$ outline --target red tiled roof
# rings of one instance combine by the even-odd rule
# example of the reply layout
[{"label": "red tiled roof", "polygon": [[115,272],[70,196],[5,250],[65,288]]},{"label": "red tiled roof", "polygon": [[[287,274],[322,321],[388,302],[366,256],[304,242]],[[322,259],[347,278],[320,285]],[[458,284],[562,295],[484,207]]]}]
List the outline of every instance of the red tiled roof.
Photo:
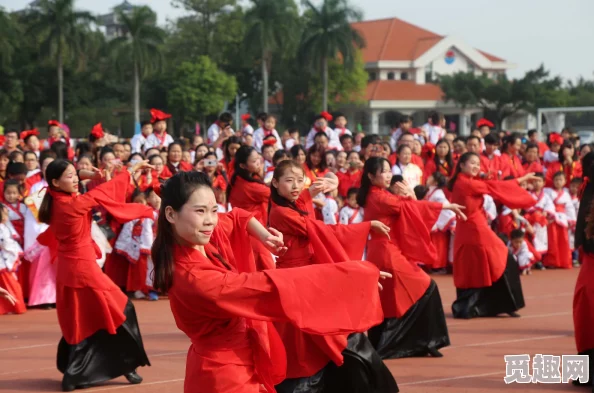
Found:
[{"label": "red tiled roof", "polygon": [[[362,50],[364,62],[375,62],[384,60],[391,61],[412,61],[417,59],[439,42],[445,37],[432,32],[417,26],[396,18],[357,22],[352,24],[352,27],[356,29],[365,38],[366,47]],[[499,62],[503,62],[504,60],[482,51],[478,51],[492,61]]]},{"label": "red tiled roof", "polygon": [[373,100],[396,101],[400,100],[409,101],[418,101],[422,100],[437,101],[442,100],[443,93],[439,86],[434,84],[427,84],[417,85],[414,81],[404,80],[375,80],[368,83],[366,96],[366,100]]}]

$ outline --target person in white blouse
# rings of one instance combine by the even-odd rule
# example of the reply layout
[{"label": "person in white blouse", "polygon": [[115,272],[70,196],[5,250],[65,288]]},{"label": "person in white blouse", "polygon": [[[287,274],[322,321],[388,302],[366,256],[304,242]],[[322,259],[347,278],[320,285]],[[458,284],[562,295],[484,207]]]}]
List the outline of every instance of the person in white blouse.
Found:
[{"label": "person in white blouse", "polygon": [[260,153],[264,143],[264,139],[271,135],[276,138],[276,147],[279,151],[283,149],[281,138],[276,129],[275,130],[276,123],[276,119],[273,115],[267,114],[261,114],[260,119],[264,119],[261,127],[254,131],[253,142],[253,147]]},{"label": "person in white blouse", "polygon": [[332,121],[333,117],[327,112],[323,112],[316,117],[314,125],[307,135],[306,142],[306,149],[308,149],[315,144],[314,140],[317,133],[324,132],[328,136],[329,140],[329,149],[335,149],[340,151],[342,150],[342,146],[340,142],[338,134],[333,129],[328,126],[328,122]]},{"label": "person in white blouse", "polygon": [[423,137],[425,141],[435,145],[438,141],[444,137],[446,133],[445,129],[441,127],[440,122],[440,115],[436,112],[431,112],[429,115],[428,122],[421,127]]},{"label": "person in white blouse", "polygon": [[412,126],[412,118],[409,116],[404,116],[400,118],[398,127],[396,129],[395,125],[391,134],[390,141],[390,146],[394,152],[397,148],[398,142],[401,136],[405,132],[409,132]]},{"label": "person in white blouse", "polygon": [[168,114],[154,108],[150,110],[151,114],[151,122],[153,125],[153,133],[148,136],[144,145],[144,149],[145,151],[151,148],[156,148],[160,150],[166,149],[174,140],[172,136],[167,133],[167,124],[166,120],[171,118],[171,114]]},{"label": "person in white blouse", "polygon": [[144,147],[146,143],[147,138],[153,133],[153,124],[149,121],[145,121],[141,123],[141,133],[133,136],[130,143],[131,145],[131,153],[142,153],[145,151]]},{"label": "person in white blouse", "polygon": [[411,189],[412,189],[418,185],[422,184],[423,176],[423,171],[416,165],[411,162],[412,156],[412,149],[407,145],[400,145],[397,151],[398,158],[396,164],[392,168],[393,175],[401,175],[408,184]]}]

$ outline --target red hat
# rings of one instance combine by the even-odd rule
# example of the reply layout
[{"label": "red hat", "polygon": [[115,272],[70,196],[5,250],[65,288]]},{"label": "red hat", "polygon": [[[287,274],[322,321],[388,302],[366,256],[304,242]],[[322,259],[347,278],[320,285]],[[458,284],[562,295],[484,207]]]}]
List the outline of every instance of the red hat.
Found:
[{"label": "red hat", "polygon": [[323,111],[319,116],[318,118],[323,118],[327,121],[329,122],[333,120],[333,116],[329,113],[327,111]]},{"label": "red hat", "polygon": [[435,154],[435,145],[429,142],[428,142],[422,147],[421,156],[429,160],[433,158]]},{"label": "red hat", "polygon": [[246,121],[250,119],[251,119],[251,115],[248,113],[246,113],[241,115],[241,120]]},{"label": "red hat", "polygon": [[151,123],[155,123],[159,121],[163,121],[167,119],[172,117],[172,115],[168,114],[156,109],[150,109],[151,117]]},{"label": "red hat", "polygon": [[561,134],[554,132],[549,135],[549,140],[551,144],[555,143],[561,145],[563,145],[564,141],[563,136],[562,138]]},{"label": "red hat", "polygon": [[40,135],[37,128],[33,128],[35,129],[22,131],[20,135],[20,139],[25,140],[29,137],[32,136],[38,136]]},{"label": "red hat", "polygon": [[486,126],[490,128],[494,128],[494,124],[490,121],[488,119],[482,118],[478,120],[476,125],[477,127],[478,128],[482,128],[480,127]]},{"label": "red hat", "polygon": [[96,123],[98,124],[94,125],[92,129],[90,134],[96,138],[96,139],[100,139],[104,137],[104,131],[101,123]]},{"label": "red hat", "polygon": [[276,145],[277,141],[275,137],[272,136],[267,138],[263,141],[263,145],[269,146],[273,146]]},{"label": "red hat", "polygon": [[48,126],[56,126],[61,127],[60,121],[59,123],[57,120],[49,120],[48,122]]}]

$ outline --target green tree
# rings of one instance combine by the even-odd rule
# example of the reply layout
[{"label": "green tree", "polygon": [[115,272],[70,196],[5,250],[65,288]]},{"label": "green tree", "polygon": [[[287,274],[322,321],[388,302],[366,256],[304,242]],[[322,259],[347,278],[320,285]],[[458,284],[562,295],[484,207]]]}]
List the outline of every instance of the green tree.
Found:
[{"label": "green tree", "polygon": [[252,0],[253,6],[246,13],[245,19],[247,25],[247,29],[244,41],[247,52],[256,55],[259,59],[261,67],[262,83],[262,107],[264,112],[268,112],[269,82],[269,73],[271,60],[274,52],[279,50],[284,45],[289,45],[296,31],[298,13],[296,3],[292,0]]},{"label": "green tree", "polygon": [[206,116],[219,113],[223,109],[225,102],[233,99],[237,90],[235,78],[226,74],[218,69],[208,56],[201,56],[195,63],[185,62],[178,65],[171,75],[167,98],[168,106],[182,123],[187,120],[194,121],[203,121]]},{"label": "green tree", "polygon": [[81,64],[84,59],[83,49],[85,45],[86,33],[89,29],[89,23],[96,19],[88,12],[74,10],[74,0],[40,0],[38,5],[39,9],[30,14],[31,22],[29,32],[41,37],[40,51],[46,56],[56,62],[58,86],[58,118],[61,123],[64,119],[63,73],[65,61],[75,59]]},{"label": "green tree", "polygon": [[148,7],[144,6],[134,9],[129,15],[120,11],[119,16],[121,22],[126,32],[125,36],[114,39],[110,44],[113,49],[118,66],[126,65],[130,65],[133,71],[133,97],[134,119],[136,123],[140,123],[140,89],[141,79],[154,70],[161,68],[162,64],[162,52],[161,47],[164,42],[165,36],[165,32],[156,25],[157,15]]},{"label": "green tree", "polygon": [[310,0],[305,0],[304,4],[307,8],[305,26],[299,47],[299,59],[314,69],[321,67],[323,87],[323,99],[322,108],[325,112],[328,108],[328,60],[335,59],[339,54],[345,67],[352,69],[357,48],[364,48],[365,42],[359,32],[352,28],[351,23],[362,19],[362,14],[350,6],[347,0],[324,0],[321,6],[317,8]]}]

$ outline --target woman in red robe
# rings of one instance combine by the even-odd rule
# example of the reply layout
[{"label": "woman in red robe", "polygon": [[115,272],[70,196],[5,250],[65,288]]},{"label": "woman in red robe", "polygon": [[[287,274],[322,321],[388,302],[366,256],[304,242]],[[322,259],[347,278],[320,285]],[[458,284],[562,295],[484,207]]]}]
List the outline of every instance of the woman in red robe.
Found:
[{"label": "woman in red robe", "polygon": [[[151,207],[125,203],[131,173],[125,171],[83,195],[78,194],[79,177],[72,164],[64,160],[54,160],[46,169],[46,177],[49,188],[40,207],[39,220],[49,225],[48,229],[38,237],[38,241],[51,249],[57,259],[56,300],[58,319],[63,336],[58,347],[57,366],[64,375],[62,382],[62,391],[71,391],[124,375],[131,384],[141,383],[142,379],[136,372],[136,367],[149,365],[140,334],[133,305],[114,283],[104,274],[96,263],[98,248],[91,238],[91,208],[101,205],[118,221],[128,221],[142,217],[152,218],[153,213]],[[79,171],[82,178],[101,177],[100,173]],[[133,172],[146,166],[144,161],[131,168]]]},{"label": "woman in red robe", "polygon": [[[388,236],[389,228],[378,221],[347,225],[324,225],[322,221],[315,220],[312,199],[316,194],[338,187],[335,179],[324,178],[316,180],[308,190],[303,193],[305,176],[301,166],[293,161],[283,161],[275,168],[271,188],[270,225],[282,232],[288,248],[287,253],[278,258],[276,268],[285,269],[318,264],[328,264],[361,259],[371,227]],[[394,380],[367,338],[363,334],[336,336],[311,335],[286,322],[274,323],[287,350],[287,379],[275,389],[280,393],[314,391],[325,385],[332,385],[333,391],[346,392],[397,392],[397,387]],[[343,380],[350,375],[352,379],[347,386],[340,389],[328,380],[334,379]],[[372,386],[376,386],[378,390],[372,390]]]},{"label": "woman in red robe", "polygon": [[533,173],[512,180],[500,181],[496,180],[484,181],[477,178],[480,172],[480,160],[478,155],[470,151],[462,155],[457,165],[455,174],[450,182],[449,187],[452,192],[452,202],[466,206],[467,220],[457,222],[454,246],[454,283],[457,289],[457,299],[452,306],[454,318],[468,318],[490,316],[506,313],[512,316],[517,316],[516,311],[525,306],[517,264],[502,241],[488,225],[483,208],[485,194],[489,194],[498,202],[503,204],[511,209],[528,208],[534,205],[535,201],[527,191],[518,184],[533,179]]},{"label": "woman in red robe", "polygon": [[285,378],[287,361],[284,347],[272,322],[289,322],[308,333],[322,335],[342,335],[365,330],[382,320],[377,287],[380,273],[376,267],[358,262],[319,265],[281,270],[272,269],[257,273],[248,234],[257,238],[273,252],[282,255],[285,250],[280,232],[272,229],[267,230],[249,213],[237,207],[225,215],[217,215],[217,202],[207,176],[199,172],[184,172],[176,175],[165,184],[161,193],[162,200],[157,236],[152,249],[152,256],[155,263],[155,287],[169,293],[171,308],[178,327],[189,337],[192,343],[188,353],[184,393],[246,393],[275,392],[274,386]]},{"label": "woman in red robe", "polygon": [[569,187],[569,185],[574,178],[580,178],[583,174],[582,165],[576,156],[574,145],[569,141],[564,142],[559,151],[559,161],[551,162],[547,168],[545,183],[545,187],[553,187],[553,178],[556,173],[563,172],[566,180],[565,187]]},{"label": "woman in red robe", "polygon": [[181,142],[174,142],[169,144],[168,148],[167,164],[167,168],[172,175],[181,171],[190,171],[194,169],[191,164],[187,162],[182,160],[183,154],[183,148]]},{"label": "woman in red robe", "polygon": [[365,221],[378,220],[391,227],[392,239],[373,233],[367,245],[367,259],[375,264],[381,270],[392,274],[394,278],[384,284],[384,289],[380,294],[385,319],[383,323],[369,331],[369,338],[382,358],[395,358],[432,355],[437,357],[442,356],[438,350],[450,344],[446,323],[439,291],[435,283],[415,262],[419,261],[431,265],[436,261],[437,254],[430,237],[430,231],[437,220],[442,209],[449,209],[461,214],[459,206],[432,202],[410,200],[415,195],[400,182],[397,186],[405,190],[405,197],[393,195],[389,191],[392,175],[389,161],[383,158],[369,158],[365,163],[361,186],[357,199],[358,205],[364,208],[364,217]]},{"label": "woman in red robe", "polygon": [[[592,309],[594,302],[594,225],[594,203],[594,183],[587,180],[580,196],[580,206],[577,218],[574,249],[580,249],[581,265],[575,288],[573,302],[573,318],[577,351],[581,355],[588,355],[590,360],[589,365],[590,380],[583,384],[592,385],[592,375],[594,375],[594,333],[592,329],[594,325],[594,313]],[[582,162],[586,179],[594,179],[594,153],[590,152],[583,157]]]},{"label": "woman in red robe", "polygon": [[305,163],[303,167],[305,174],[310,180],[309,184],[313,183],[316,179],[320,177],[324,177],[329,171],[327,167],[326,160],[324,159],[325,155],[325,150],[317,145],[314,145],[308,150]]},{"label": "woman in red robe", "polygon": [[449,143],[445,139],[441,139],[435,146],[435,154],[429,159],[427,161],[424,168],[424,178],[425,182],[436,172],[441,173],[447,179],[449,179],[453,173],[454,165]]},{"label": "woman in red robe", "polygon": [[519,154],[522,145],[522,141],[521,137],[517,134],[513,134],[506,137],[505,136],[502,148],[503,154],[502,152],[501,157],[502,165],[507,166],[510,175],[516,178],[522,177],[525,174]]},{"label": "woman in red robe", "polygon": [[[227,189],[227,201],[231,204],[232,208],[238,207],[253,213],[255,218],[264,225],[267,225],[268,219],[268,205],[270,197],[270,188],[263,183],[262,178],[262,163],[261,158],[256,149],[250,146],[241,146],[235,156],[235,163],[234,174]],[[258,270],[269,269],[273,269],[275,265],[272,255],[267,248],[262,245],[257,239],[252,238],[252,244]]]}]

